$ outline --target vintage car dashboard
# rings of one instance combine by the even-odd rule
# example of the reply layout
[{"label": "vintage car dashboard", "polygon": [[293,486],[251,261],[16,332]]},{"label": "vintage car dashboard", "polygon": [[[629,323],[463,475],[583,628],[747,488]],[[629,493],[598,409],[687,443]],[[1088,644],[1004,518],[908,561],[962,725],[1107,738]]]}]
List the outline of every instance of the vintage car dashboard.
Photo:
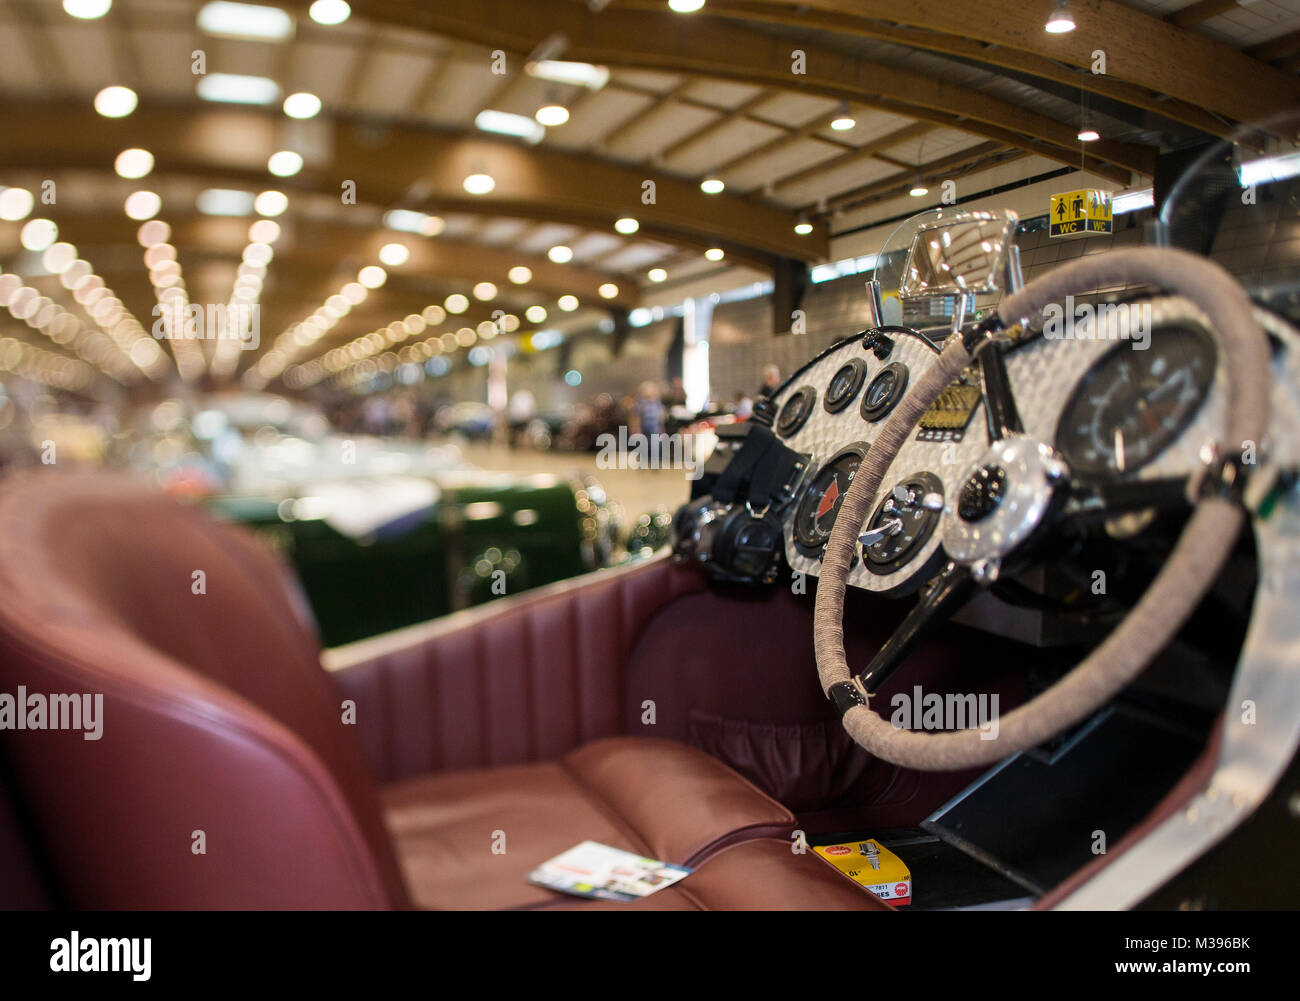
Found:
[{"label": "vintage car dashboard", "polygon": [[[1018,330],[1005,356],[1005,370],[1025,432],[1056,449],[1076,481],[1185,479],[1202,467],[1201,449],[1222,430],[1226,398],[1216,343],[1203,316],[1187,300],[1153,296],[1076,326],[1071,340]],[[795,373],[774,396],[776,437],[804,458],[802,476],[780,512],[785,558],[794,571],[818,576],[823,551],[843,497],[861,461],[905,391],[938,357],[942,339],[902,327],[885,327],[835,343]],[[909,594],[930,579],[946,558],[941,540],[943,522],[973,500],[961,492],[989,439],[978,365],[974,365],[927,411],[894,460],[863,536],[848,580],[851,586],[891,596]],[[1272,342],[1272,413],[1269,440],[1258,444],[1258,458],[1292,470],[1300,465],[1300,332],[1274,314],[1257,311]]]}]

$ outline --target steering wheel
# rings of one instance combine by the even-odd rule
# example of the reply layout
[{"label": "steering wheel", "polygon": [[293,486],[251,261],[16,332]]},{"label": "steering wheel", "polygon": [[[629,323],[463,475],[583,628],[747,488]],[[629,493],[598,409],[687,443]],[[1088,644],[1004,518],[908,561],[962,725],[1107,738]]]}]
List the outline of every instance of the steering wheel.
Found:
[{"label": "steering wheel", "polygon": [[[847,491],[827,545],[816,594],[814,630],[816,661],[823,690],[841,712],[843,725],[854,740],[873,755],[901,766],[924,770],[953,770],[986,765],[1037,745],[1086,718],[1134,679],[1179,630],[1221,571],[1246,518],[1241,499],[1246,470],[1241,460],[1245,442],[1260,442],[1269,421],[1269,350],[1245,292],[1225,270],[1208,260],[1174,249],[1133,248],[1080,258],[1032,282],[1003,301],[996,313],[968,335],[955,337],[895,411],[874,442]],[[1203,454],[1204,468],[1177,492],[1195,507],[1170,556],[1139,602],[1101,645],[1050,688],[1001,718],[995,740],[977,729],[929,733],[895,728],[870,707],[871,693],[904,659],[930,627],[945,620],[976,588],[992,584],[1002,564],[1024,553],[1027,541],[1060,531],[1070,518],[1099,516],[1169,502],[1168,483],[1122,483],[1110,488],[1072,484],[1069,467],[1047,444],[1003,425],[983,455],[960,481],[959,502],[945,511],[942,541],[950,560],[864,673],[851,678],[843,642],[844,594],[857,539],[891,463],[925,411],[975,357],[1003,350],[1006,330],[1077,290],[1148,284],[1188,299],[1208,316],[1226,378],[1226,427],[1223,439]],[[1015,413],[1008,383],[996,387],[1007,412]],[[991,406],[988,378],[984,406]]]}]

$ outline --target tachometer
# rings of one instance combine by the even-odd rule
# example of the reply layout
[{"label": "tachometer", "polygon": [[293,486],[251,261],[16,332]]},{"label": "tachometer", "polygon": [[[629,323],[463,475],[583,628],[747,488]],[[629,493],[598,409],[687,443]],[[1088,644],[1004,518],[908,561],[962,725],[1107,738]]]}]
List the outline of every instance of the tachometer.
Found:
[{"label": "tachometer", "polygon": [[866,443],[857,443],[839,452],[817,472],[807,487],[796,511],[793,529],[796,549],[805,556],[817,559],[821,558],[845,495],[867,451]]},{"label": "tachometer", "polygon": [[1057,427],[1056,446],[1074,471],[1086,475],[1121,475],[1134,472],[1154,459],[1178,437],[1192,421],[1207,396],[1214,377],[1216,352],[1212,337],[1203,329],[1179,326],[1154,329],[1146,350],[1137,350],[1126,342],[1106,354],[1084,375],[1067,402]]}]

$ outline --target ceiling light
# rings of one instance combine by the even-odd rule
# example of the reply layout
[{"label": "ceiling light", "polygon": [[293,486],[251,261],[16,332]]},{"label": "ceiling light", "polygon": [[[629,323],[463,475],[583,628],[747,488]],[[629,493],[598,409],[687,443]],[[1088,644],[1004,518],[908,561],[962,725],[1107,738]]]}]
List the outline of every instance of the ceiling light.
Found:
[{"label": "ceiling light", "polygon": [[617,220],[614,225],[615,230],[620,234],[629,235],[639,231],[639,223],[635,218],[625,217]]},{"label": "ceiling light", "polygon": [[109,118],[120,118],[130,115],[138,105],[138,98],[135,92],[129,88],[122,86],[110,86],[99,91],[94,99],[94,108],[101,116]]},{"label": "ceiling light", "polygon": [[608,299],[612,299],[618,296],[619,292],[618,286],[613,283],[604,283],[598,287],[598,294],[603,298]]},{"label": "ceiling light", "polygon": [[492,191],[495,186],[495,180],[489,175],[485,173],[474,173],[467,176],[463,182],[464,191],[473,195],[483,195]]},{"label": "ceiling light", "polygon": [[371,265],[362,268],[357,275],[358,282],[368,289],[375,289],[380,287],[386,282],[387,274],[383,268],[375,265]]},{"label": "ceiling light", "polygon": [[700,187],[703,192],[711,195],[721,193],[725,188],[725,184],[721,179],[714,177],[709,177],[700,182]]},{"label": "ceiling light", "polygon": [[442,323],[446,317],[446,312],[442,307],[436,304],[432,304],[422,309],[421,316],[428,325],[437,325]]},{"label": "ceiling light", "polygon": [[1114,196],[1112,200],[1112,215],[1119,215],[1148,208],[1154,207],[1154,198],[1153,189],[1150,187]]},{"label": "ceiling light", "polygon": [[42,257],[42,263],[45,269],[53,274],[63,274],[77,261],[77,248],[69,243],[63,242],[53,244],[45,251]]},{"label": "ceiling light", "polygon": [[20,231],[20,242],[25,249],[35,252],[42,252],[56,242],[58,235],[58,230],[56,224],[49,220],[39,218],[28,221]]},{"label": "ceiling light", "polygon": [[89,20],[101,17],[111,9],[113,0],[63,0],[63,8],[66,13],[76,18]]},{"label": "ceiling light", "polygon": [[570,119],[569,111],[563,105],[551,104],[539,108],[535,115],[535,120],[545,127],[557,127],[566,123]]},{"label": "ceiling light", "polygon": [[273,190],[269,190],[256,195],[253,206],[258,215],[273,217],[281,215],[288,208],[288,198],[284,193]]},{"label": "ceiling light", "polygon": [[720,248],[711,248],[706,251],[704,256],[707,260],[715,262],[720,261],[724,258],[724,251]]},{"label": "ceiling light", "polygon": [[498,290],[496,285],[490,282],[484,281],[474,285],[472,292],[475,298],[481,301],[489,301],[496,297]]},{"label": "ceiling light", "polygon": [[250,225],[248,236],[250,243],[272,244],[277,240],[281,232],[279,224],[269,219],[261,219]]},{"label": "ceiling light", "polygon": [[1063,34],[1075,30],[1076,24],[1073,17],[1068,8],[1068,0],[1057,0],[1055,8],[1045,25],[1045,31],[1052,34]]},{"label": "ceiling light", "polygon": [[25,189],[16,187],[0,188],[0,220],[11,221],[17,221],[25,218],[31,212],[34,205],[34,197],[31,192]]},{"label": "ceiling light", "polygon": [[703,8],[705,4],[705,0],[668,0],[668,6],[672,11],[683,14],[696,12]]},{"label": "ceiling light", "polygon": [[415,211],[403,209],[396,209],[386,212],[383,218],[383,225],[390,229],[406,232],[416,233],[427,236],[435,236],[442,232],[445,227],[445,221],[438,217]]},{"label": "ceiling light", "polygon": [[453,293],[444,300],[444,306],[447,312],[453,314],[462,314],[468,309],[469,301],[467,297],[460,293]]},{"label": "ceiling light", "polygon": [[510,282],[519,285],[527,284],[532,279],[532,272],[527,266],[515,266],[509,270],[507,276]]},{"label": "ceiling light", "polygon": [[397,267],[406,263],[410,255],[410,251],[406,245],[399,243],[388,243],[381,248],[378,255],[381,262],[391,267]]},{"label": "ceiling light", "polygon": [[164,244],[170,237],[170,228],[166,222],[156,219],[144,223],[137,231],[137,240],[142,247],[149,248]]},{"label": "ceiling light", "polygon": [[297,92],[286,97],[283,103],[283,110],[286,115],[295,119],[308,119],[314,117],[320,112],[322,105],[320,98],[308,92]]},{"label": "ceiling light", "polygon": [[157,215],[161,208],[161,199],[159,195],[150,191],[137,191],[127,197],[124,207],[127,216],[133,220],[142,221],[150,219]]},{"label": "ceiling light", "polygon": [[527,63],[525,69],[529,75],[553,82],[585,87],[594,90],[600,90],[608,81],[610,73],[607,67],[594,65],[589,63],[557,60],[538,60]]},{"label": "ceiling light", "polygon": [[564,245],[557,245],[550,248],[547,253],[548,258],[553,262],[559,264],[568,264],[573,258],[573,253],[572,249]]},{"label": "ceiling light", "polygon": [[202,7],[198,13],[197,24],[202,31],[214,36],[261,41],[284,41],[292,36],[294,29],[293,21],[287,12],[277,7],[213,0]]},{"label": "ceiling light", "polygon": [[200,213],[210,215],[233,216],[242,216],[250,214],[254,209],[255,197],[251,192],[231,189],[206,189],[199,192],[196,201],[196,207]]},{"label": "ceiling light", "polygon": [[794,232],[798,235],[808,235],[812,233],[813,229],[813,225],[806,220],[799,220],[794,227]]},{"label": "ceiling light", "polygon": [[475,116],[475,126],[483,131],[520,138],[530,143],[537,143],[545,136],[545,128],[538,120],[525,116],[486,108]]},{"label": "ceiling light", "polygon": [[316,0],[309,9],[309,14],[312,20],[322,25],[331,26],[339,24],[347,20],[351,12],[350,5],[342,0]]},{"label": "ceiling light", "polygon": [[1078,140],[1085,143],[1096,142],[1101,138],[1099,132],[1095,129],[1086,125],[1079,132],[1077,136]]},{"label": "ceiling light", "polygon": [[918,179],[913,185],[909,191],[909,195],[913,197],[923,197],[929,193],[929,189],[924,182]]},{"label": "ceiling light", "polygon": [[154,157],[149,151],[138,148],[131,148],[122,151],[115,159],[114,165],[115,171],[120,177],[127,179],[139,179],[145,177],[152,171],[154,164]]},{"label": "ceiling light", "polygon": [[280,88],[275,81],[265,77],[239,74],[210,73],[200,77],[195,90],[201,99],[214,102],[258,105],[265,106],[273,104],[279,98]]},{"label": "ceiling light", "polygon": [[532,305],[525,310],[525,317],[530,323],[537,324],[545,322],[548,314],[546,309],[539,305]]},{"label": "ceiling light", "polygon": [[279,177],[288,177],[293,176],[300,172],[303,166],[303,157],[296,152],[287,150],[274,153],[268,160],[267,168],[270,173]]},{"label": "ceiling light", "polygon": [[1241,185],[1247,188],[1262,184],[1267,184],[1288,179],[1300,175],[1300,153],[1285,153],[1266,157],[1243,163],[1238,170]]},{"label": "ceiling light", "polygon": [[839,109],[836,116],[830,123],[830,129],[837,131],[847,131],[852,129],[856,126],[856,121],[849,112],[846,104],[842,104]]},{"label": "ceiling light", "polygon": [[572,312],[579,308],[579,301],[574,295],[563,295],[557,301],[557,306],[563,311],[568,312]]},{"label": "ceiling light", "polygon": [[668,276],[666,270],[662,268],[652,268],[647,274],[648,279],[652,282],[658,283],[666,280]]}]

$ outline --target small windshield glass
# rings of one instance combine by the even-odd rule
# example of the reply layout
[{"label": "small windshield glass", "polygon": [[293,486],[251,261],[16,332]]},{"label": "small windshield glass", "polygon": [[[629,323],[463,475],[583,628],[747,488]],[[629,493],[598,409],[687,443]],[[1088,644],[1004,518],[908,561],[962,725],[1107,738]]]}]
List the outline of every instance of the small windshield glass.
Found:
[{"label": "small windshield glass", "polygon": [[[965,210],[950,207],[926,210],[901,222],[887,237],[876,259],[874,278],[879,282],[886,324],[902,324],[925,332],[950,327],[962,287],[976,292],[976,311],[995,305],[1006,292],[1006,270],[1013,240],[1005,235],[1015,230],[1015,213]],[[924,233],[926,252],[909,266],[909,256],[917,235]]]},{"label": "small windshield glass", "polygon": [[1258,302],[1296,320],[1300,319],[1300,108],[1237,129],[1229,138],[1216,143],[1194,157],[1169,190],[1159,210],[1158,239],[1166,245],[1212,257],[1236,277]]}]

